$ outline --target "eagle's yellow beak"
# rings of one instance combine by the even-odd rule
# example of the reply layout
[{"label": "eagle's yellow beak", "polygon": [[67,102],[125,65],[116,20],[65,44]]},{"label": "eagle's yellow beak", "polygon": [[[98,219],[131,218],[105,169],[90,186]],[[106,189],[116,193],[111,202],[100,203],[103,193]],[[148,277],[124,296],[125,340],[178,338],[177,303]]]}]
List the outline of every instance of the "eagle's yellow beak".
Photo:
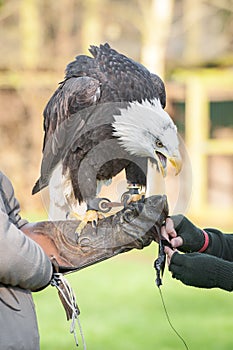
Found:
[{"label": "eagle's yellow beak", "polygon": [[182,168],[182,160],[180,154],[172,157],[168,157],[168,159],[173,166],[175,167],[176,171],[175,175],[178,175]]},{"label": "eagle's yellow beak", "polygon": [[158,162],[158,166],[161,173],[164,178],[166,175],[166,159],[175,167],[176,171],[175,175],[179,174],[180,170],[181,172],[182,164],[182,160],[179,152],[173,156],[168,156],[160,152],[156,152],[156,158]]}]

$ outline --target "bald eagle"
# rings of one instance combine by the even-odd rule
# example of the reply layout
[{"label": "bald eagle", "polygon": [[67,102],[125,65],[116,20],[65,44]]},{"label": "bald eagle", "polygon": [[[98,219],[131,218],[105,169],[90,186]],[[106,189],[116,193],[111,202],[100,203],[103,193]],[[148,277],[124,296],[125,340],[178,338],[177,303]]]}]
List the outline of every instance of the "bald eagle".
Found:
[{"label": "bald eagle", "polygon": [[[111,179],[125,168],[127,183],[132,195],[143,193],[147,183],[147,172],[148,160],[156,164],[157,169],[165,176],[168,159],[179,173],[181,166],[181,161],[176,127],[169,115],[165,112],[166,98],[164,83],[158,76],[149,72],[145,67],[113,49],[107,43],[99,46],[91,46],[89,50],[93,57],[80,55],[67,66],[64,79],[50,99],[44,111],[44,133],[43,156],[40,176],[31,193],[36,193],[48,185],[63,193],[71,209],[85,201],[88,210],[98,210],[94,204],[100,185]],[[57,183],[52,184],[55,172],[59,174]]]}]

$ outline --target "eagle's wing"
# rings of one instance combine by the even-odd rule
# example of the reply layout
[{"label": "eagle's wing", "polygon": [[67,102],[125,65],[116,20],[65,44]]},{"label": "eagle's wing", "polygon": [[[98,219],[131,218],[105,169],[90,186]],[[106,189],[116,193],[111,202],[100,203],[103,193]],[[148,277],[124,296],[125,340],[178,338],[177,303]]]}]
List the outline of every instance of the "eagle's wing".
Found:
[{"label": "eagle's wing", "polygon": [[140,102],[145,99],[152,100],[159,97],[151,78],[150,72],[142,65],[120,53],[113,49],[107,43],[98,47],[96,46],[90,46],[89,50],[94,58],[95,66],[99,68],[99,72],[104,72],[104,76],[106,80],[103,93],[107,96],[103,96],[105,100],[130,102],[135,101]]},{"label": "eagle's wing", "polygon": [[163,109],[164,108],[166,107],[166,94],[164,82],[162,80],[158,75],[151,73],[150,76],[154,86],[154,89],[158,92],[159,98]]},{"label": "eagle's wing", "polygon": [[[43,157],[41,167],[41,174],[39,179],[33,188],[32,193],[36,193],[48,185],[52,172],[66,153],[74,139],[78,137],[78,133],[81,133],[85,123],[85,119],[92,113],[89,109],[97,103],[100,97],[100,82],[96,79],[86,76],[82,77],[75,77],[65,80],[55,92],[49,101],[44,111],[44,132]],[[72,137],[67,136],[72,135]]]}]

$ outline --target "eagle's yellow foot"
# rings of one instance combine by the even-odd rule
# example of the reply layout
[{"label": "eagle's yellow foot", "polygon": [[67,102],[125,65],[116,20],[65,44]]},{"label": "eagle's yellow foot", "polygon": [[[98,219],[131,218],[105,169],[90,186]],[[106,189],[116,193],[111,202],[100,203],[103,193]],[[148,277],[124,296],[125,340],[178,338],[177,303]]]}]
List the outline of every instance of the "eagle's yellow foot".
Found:
[{"label": "eagle's yellow foot", "polygon": [[143,194],[132,194],[130,199],[129,202],[134,202],[139,201],[143,198]]},{"label": "eagle's yellow foot", "polygon": [[[77,232],[78,236],[80,236],[84,228],[87,224],[89,222],[91,222],[93,227],[96,227],[98,222],[98,220],[103,218],[103,215],[102,215],[95,210],[87,210],[84,216],[84,217],[77,219],[81,221],[76,230],[76,234]],[[81,216],[77,214],[77,218]],[[76,214],[74,214],[75,215],[76,217]]]},{"label": "eagle's yellow foot", "polygon": [[145,195],[145,193],[133,193],[133,194],[129,191],[127,192],[126,192],[122,195],[121,200],[124,204],[125,205],[127,205],[131,203],[131,202],[135,202],[139,201],[143,199]]}]

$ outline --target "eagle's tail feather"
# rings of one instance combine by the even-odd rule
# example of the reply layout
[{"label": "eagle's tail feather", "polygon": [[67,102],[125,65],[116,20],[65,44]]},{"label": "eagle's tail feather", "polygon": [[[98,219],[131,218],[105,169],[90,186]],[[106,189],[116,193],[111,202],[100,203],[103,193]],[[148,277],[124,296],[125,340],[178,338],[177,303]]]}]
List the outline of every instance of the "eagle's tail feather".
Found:
[{"label": "eagle's tail feather", "polygon": [[36,182],[32,190],[32,195],[36,194],[37,193],[48,185],[47,183],[42,181],[40,177]]}]

